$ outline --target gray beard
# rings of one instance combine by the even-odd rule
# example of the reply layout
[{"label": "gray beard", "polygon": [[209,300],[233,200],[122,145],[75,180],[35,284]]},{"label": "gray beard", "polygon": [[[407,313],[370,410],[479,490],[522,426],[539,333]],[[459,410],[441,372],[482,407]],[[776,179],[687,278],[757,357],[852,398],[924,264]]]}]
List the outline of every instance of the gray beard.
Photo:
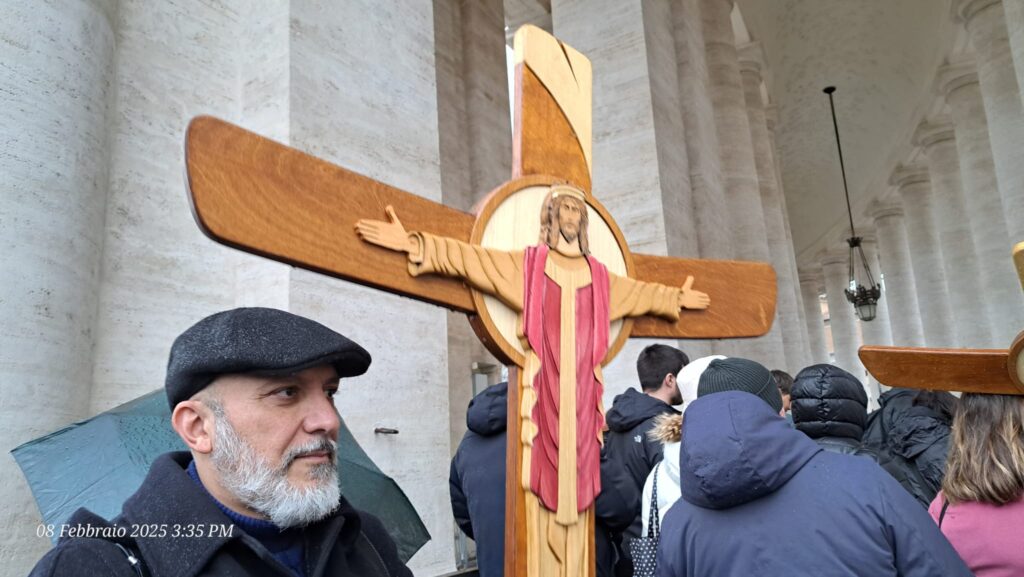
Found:
[{"label": "gray beard", "polygon": [[[336,442],[332,439],[320,439],[288,450],[276,468],[257,453],[253,447],[238,435],[221,410],[216,409],[215,441],[212,453],[212,462],[220,476],[223,487],[249,508],[265,516],[282,529],[305,526],[328,516],[339,505],[340,493],[336,464]],[[316,451],[330,451],[330,462],[313,465],[308,474],[313,484],[305,488],[292,486],[287,477],[289,466],[300,455]]]}]

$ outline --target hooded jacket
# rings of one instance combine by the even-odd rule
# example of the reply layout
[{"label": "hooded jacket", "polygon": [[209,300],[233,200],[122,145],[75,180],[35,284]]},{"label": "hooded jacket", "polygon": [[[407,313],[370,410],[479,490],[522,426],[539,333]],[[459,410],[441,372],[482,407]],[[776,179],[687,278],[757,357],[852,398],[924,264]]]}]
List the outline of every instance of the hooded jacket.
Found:
[{"label": "hooded jacket", "polygon": [[641,500],[641,535],[647,536],[650,517],[651,501],[655,479],[657,479],[657,506],[659,521],[663,521],[668,510],[680,497],[679,472],[679,453],[681,437],[682,415],[666,414],[657,418],[654,427],[649,434],[652,439],[663,443],[664,451],[664,458],[648,477],[643,488]]},{"label": "hooded jacket", "polygon": [[882,394],[879,399],[880,408],[869,415],[862,441],[862,446],[877,453],[879,464],[905,488],[924,508],[928,506],[927,496],[931,493],[928,482],[912,461],[908,460],[893,450],[889,442],[891,431],[913,405],[916,390],[894,388]]},{"label": "hooded jacket", "polygon": [[[596,510],[599,531],[607,532],[611,541],[620,543],[618,554],[623,561],[617,571],[632,575],[629,547],[629,539],[641,536],[640,498],[643,486],[652,469],[663,457],[662,443],[648,438],[648,432],[653,428],[655,418],[662,414],[680,414],[675,409],[661,400],[633,389],[629,389],[614,398],[612,408],[607,412],[606,419],[609,428],[602,451],[601,466],[602,490],[597,499]],[[598,558],[605,556],[603,540],[604,536],[598,535]],[[602,569],[598,574],[606,574]]]},{"label": "hooded jacket", "polygon": [[656,575],[660,577],[733,576],[904,576],[908,577],[967,576],[972,575],[929,517],[900,486],[871,460],[824,451],[805,435],[793,429],[763,401],[748,393],[732,391],[708,395],[693,402],[684,415],[680,456],[680,483],[682,498],[668,511],[662,530]]},{"label": "hooded jacket", "polygon": [[932,409],[924,406],[911,406],[890,429],[888,441],[891,451],[908,462],[918,471],[925,481],[923,487],[918,485],[913,488],[915,497],[926,506],[933,500],[942,485],[951,432],[951,422]]},{"label": "hooded jacket", "polygon": [[481,577],[501,577],[504,573],[504,539],[507,401],[508,383],[499,383],[488,388],[472,400],[467,411],[467,430],[451,463],[449,485],[453,514],[460,529],[476,542],[477,560]]},{"label": "hooded jacket", "polygon": [[[203,488],[193,481],[185,470],[192,458],[188,452],[174,452],[157,457],[139,490],[125,502],[120,516],[109,522],[85,509],[79,509],[67,523],[81,530],[80,535],[89,530],[108,530],[117,525],[128,534],[123,538],[77,537],[64,538],[44,556],[32,572],[31,577],[99,576],[134,577],[138,575],[119,545],[125,547],[136,557],[141,558],[146,577],[195,577],[229,576],[294,577],[294,573],[283,565],[258,541],[234,525]],[[336,510],[327,517],[304,528],[305,572],[306,577],[337,576],[366,577],[411,577],[412,573],[400,562],[395,545],[378,519],[355,509],[342,497]],[[143,530],[166,532],[164,537],[132,538],[130,532]],[[202,529],[203,537],[187,535]],[[182,535],[174,538],[173,531],[179,531]]]},{"label": "hooded jacket", "polygon": [[860,381],[843,369],[827,364],[819,364],[805,368],[796,376],[791,391],[791,407],[793,422],[796,428],[805,434],[827,451],[868,456],[878,461],[877,455],[873,450],[862,448],[861,441],[867,419],[867,395]]}]

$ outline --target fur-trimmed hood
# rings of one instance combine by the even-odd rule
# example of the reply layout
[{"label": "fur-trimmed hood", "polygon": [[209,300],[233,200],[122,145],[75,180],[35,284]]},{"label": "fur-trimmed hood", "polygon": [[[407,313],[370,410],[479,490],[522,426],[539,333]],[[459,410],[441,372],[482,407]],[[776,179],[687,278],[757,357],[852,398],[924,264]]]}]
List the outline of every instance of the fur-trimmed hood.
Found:
[{"label": "fur-trimmed hood", "polygon": [[682,420],[682,414],[663,414],[656,417],[653,428],[648,432],[648,436],[651,440],[660,442],[664,444],[673,443],[679,443],[681,438]]}]

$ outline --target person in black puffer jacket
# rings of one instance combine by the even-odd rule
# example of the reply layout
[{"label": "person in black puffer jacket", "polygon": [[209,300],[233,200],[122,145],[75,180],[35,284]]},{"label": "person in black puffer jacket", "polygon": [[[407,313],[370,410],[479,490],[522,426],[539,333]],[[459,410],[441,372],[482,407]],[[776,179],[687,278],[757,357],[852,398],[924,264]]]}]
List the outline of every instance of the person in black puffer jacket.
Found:
[{"label": "person in black puffer jacket", "polygon": [[634,572],[629,548],[631,540],[640,536],[641,520],[641,493],[647,477],[656,464],[663,459],[663,447],[661,443],[650,439],[647,434],[654,426],[655,419],[661,414],[680,414],[673,406],[683,403],[677,380],[679,373],[689,362],[687,355],[678,349],[660,344],[654,344],[645,348],[637,358],[637,369],[642,393],[632,388],[615,397],[606,419],[609,428],[601,455],[601,491],[595,502],[596,529],[595,546],[597,576],[631,577]]},{"label": "person in black puffer jacket", "polygon": [[847,371],[829,364],[820,364],[807,367],[798,373],[791,388],[791,408],[794,426],[826,450],[839,453],[867,456],[878,462],[878,455],[873,451],[862,446],[861,441],[867,419],[867,395],[860,381]]},{"label": "person in black puffer jacket", "polygon": [[904,459],[914,467],[924,481],[923,486],[919,481],[913,488],[912,493],[927,508],[941,487],[945,472],[946,460],[950,441],[951,427],[957,401],[956,397],[947,392],[923,390],[916,394],[913,403],[890,428],[888,436],[889,447],[893,453]]},{"label": "person in black puffer jacket", "polygon": [[949,425],[955,398],[951,394],[895,388],[882,394],[879,399],[880,408],[871,414],[863,437],[863,444],[879,454],[879,464],[926,508],[935,495],[944,473],[944,460],[948,445]]}]

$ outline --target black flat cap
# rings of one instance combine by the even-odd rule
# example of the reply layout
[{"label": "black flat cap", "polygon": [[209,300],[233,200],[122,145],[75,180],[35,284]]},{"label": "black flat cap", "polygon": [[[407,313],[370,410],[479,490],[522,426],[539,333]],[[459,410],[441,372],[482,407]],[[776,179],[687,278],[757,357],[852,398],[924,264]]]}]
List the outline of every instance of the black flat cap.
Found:
[{"label": "black flat cap", "polygon": [[317,322],[285,311],[266,308],[238,308],[206,317],[188,329],[175,340],[171,348],[165,384],[166,392],[171,409],[207,386],[219,376],[227,374],[244,374],[258,376],[278,376],[291,374],[322,364],[332,364],[341,378],[364,374],[371,363],[371,355],[355,342]]}]

